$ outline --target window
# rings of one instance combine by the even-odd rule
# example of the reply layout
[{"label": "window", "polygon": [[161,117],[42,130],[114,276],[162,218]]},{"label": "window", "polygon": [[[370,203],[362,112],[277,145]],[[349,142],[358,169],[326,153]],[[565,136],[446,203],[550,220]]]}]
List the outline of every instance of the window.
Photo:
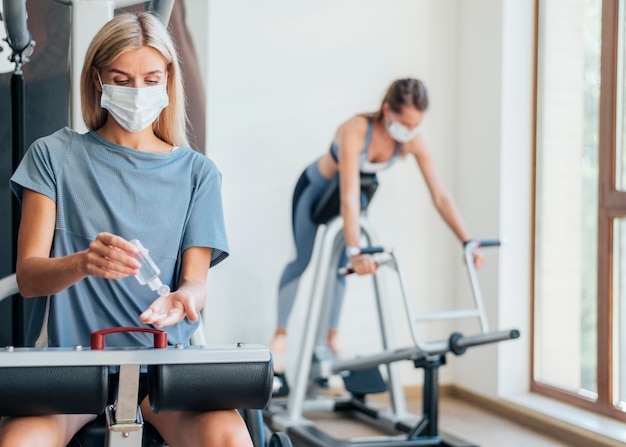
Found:
[{"label": "window", "polygon": [[621,0],[537,0],[537,130],[536,139],[533,310],[533,353],[532,390],[626,421],[626,133],[626,7]]}]

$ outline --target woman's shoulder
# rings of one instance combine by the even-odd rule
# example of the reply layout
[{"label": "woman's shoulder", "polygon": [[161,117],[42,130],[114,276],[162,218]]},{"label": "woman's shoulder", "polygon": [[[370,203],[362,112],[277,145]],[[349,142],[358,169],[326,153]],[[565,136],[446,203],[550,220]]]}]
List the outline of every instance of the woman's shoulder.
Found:
[{"label": "woman's shoulder", "polygon": [[195,173],[202,175],[221,175],[221,173],[215,162],[209,156],[189,147],[184,146],[177,149],[176,152],[180,151],[185,163],[189,163]]},{"label": "woman's shoulder", "polygon": [[48,156],[52,157],[67,153],[69,149],[74,145],[72,144],[76,139],[81,137],[81,134],[67,127],[63,127],[48,135],[40,137],[33,142],[30,147],[30,150],[36,152],[45,152]]},{"label": "woman's shoulder", "polygon": [[200,164],[204,166],[215,166],[215,163],[208,155],[198,151],[188,146],[181,146],[174,151],[179,152],[185,156],[188,159]]},{"label": "woman's shoulder", "polygon": [[417,157],[423,156],[421,155],[427,152],[427,145],[423,134],[420,131],[412,140],[404,144],[403,147],[406,154],[412,154]]},{"label": "woman's shoulder", "polygon": [[350,132],[365,132],[370,122],[369,118],[363,115],[354,115],[342,123],[341,127]]},{"label": "woman's shoulder", "polygon": [[72,129],[68,127],[63,127],[52,133],[42,137],[38,138],[34,143],[52,145],[66,143],[81,135],[79,133]]},{"label": "woman's shoulder", "polygon": [[362,115],[355,115],[342,123],[338,128],[336,136],[336,140],[342,140],[346,138],[346,137],[351,138],[360,137],[365,138],[365,137],[370,121],[366,116]]}]

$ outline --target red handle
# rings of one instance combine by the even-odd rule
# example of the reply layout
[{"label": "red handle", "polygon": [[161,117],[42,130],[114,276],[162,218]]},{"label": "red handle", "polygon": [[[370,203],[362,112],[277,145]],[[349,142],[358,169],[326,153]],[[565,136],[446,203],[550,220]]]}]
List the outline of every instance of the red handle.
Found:
[{"label": "red handle", "polygon": [[154,334],[154,348],[162,349],[167,347],[167,332],[157,329],[137,327],[116,327],[118,328],[113,328],[96,331],[91,333],[91,350],[104,350],[104,345],[105,335],[112,333],[125,332],[149,332]]}]

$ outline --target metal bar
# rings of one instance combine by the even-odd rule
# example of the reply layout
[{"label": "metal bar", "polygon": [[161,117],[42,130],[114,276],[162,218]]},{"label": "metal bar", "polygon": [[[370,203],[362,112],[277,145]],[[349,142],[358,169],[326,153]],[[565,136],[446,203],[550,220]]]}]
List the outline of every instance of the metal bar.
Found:
[{"label": "metal bar", "polygon": [[392,255],[395,262],[395,268],[398,273],[398,278],[406,314],[408,319],[409,326],[414,344],[419,348],[427,352],[426,345],[422,342],[418,332],[417,324],[412,320],[416,314],[412,304],[407,282],[406,282],[403,268],[398,258],[393,253]]},{"label": "metal bar", "polygon": [[508,330],[494,331],[487,333],[461,337],[454,341],[454,348],[463,350],[469,347],[477,346],[487,344],[508,340],[519,338],[520,334],[517,329]]},{"label": "metal bar", "polygon": [[465,255],[465,261],[469,277],[475,303],[479,314],[478,314],[481,326],[482,332],[485,333],[489,331],[489,326],[483,299],[475,266],[473,256],[473,249],[477,246],[478,242],[474,241],[466,245],[464,253]]},{"label": "metal bar", "polygon": [[412,347],[402,349],[383,351],[383,352],[351,359],[341,360],[336,360],[333,364],[332,372],[336,374],[343,371],[355,371],[369,369],[380,365],[392,363],[403,360],[416,360],[425,356],[425,353],[417,347],[412,346]]},{"label": "metal bar", "polygon": [[454,310],[415,315],[413,318],[413,321],[434,321],[450,319],[460,319],[480,316],[480,313],[478,309],[464,309],[462,310]]},{"label": "metal bar", "polygon": [[105,413],[107,424],[107,429],[105,432],[105,447],[141,447],[143,438],[143,419],[139,407],[136,405],[136,417],[134,421],[129,423],[115,423],[114,416],[115,407],[111,405],[106,407]]},{"label": "metal bar", "polygon": [[259,345],[245,345],[241,347],[223,346],[203,346],[169,347],[165,349],[139,348],[95,350],[75,348],[17,348],[7,347],[0,351],[0,367],[37,367],[60,366],[114,365],[137,364],[146,365],[179,364],[262,362],[270,362],[270,352],[266,347]]},{"label": "metal bar", "polygon": [[18,288],[15,274],[13,274],[0,279],[0,301],[6,298],[18,293]]},{"label": "metal bar", "polygon": [[128,424],[136,422],[137,408],[137,397],[139,393],[139,387],[140,365],[121,365],[119,373],[119,383],[117,393],[115,416],[115,424]]},{"label": "metal bar", "polygon": [[289,394],[286,411],[286,418],[291,421],[297,421],[302,419],[302,408],[311,366],[313,349],[317,336],[316,331],[322,309],[324,298],[323,290],[328,279],[329,270],[324,264],[330,257],[332,253],[332,244],[338,232],[342,231],[343,220],[339,217],[332,220],[327,225],[321,225],[316,236],[316,244],[318,249],[317,260],[313,274],[314,281],[311,292],[306,322],[298,351],[300,359],[296,366],[293,384]]},{"label": "metal bar", "polygon": [[174,0],[152,0],[146,3],[150,4],[147,8],[148,10],[153,11],[158,14],[163,24],[168,25],[170,19],[174,4]]},{"label": "metal bar", "polygon": [[[337,282],[338,271],[337,267],[345,246],[343,234],[343,225],[332,233],[326,233],[326,236],[330,242],[330,257],[322,261],[323,268],[327,270],[324,282],[320,282],[321,287],[323,287],[323,295],[324,299],[317,324],[317,330],[315,340],[316,346],[326,346],[327,332],[331,315]],[[317,281],[317,277],[315,275],[312,280]]]},{"label": "metal bar", "polygon": [[15,54],[20,55],[31,43],[31,36],[27,26],[27,21],[26,0],[3,0],[4,22],[7,35],[7,42],[13,50]]},{"label": "metal bar", "polygon": [[[16,64],[16,69],[11,78],[12,125],[12,163],[13,173],[16,170],[22,158],[24,149],[24,80],[20,64]],[[12,345],[21,347],[25,345],[24,303],[23,298],[17,292],[12,298]],[[17,262],[17,243],[21,212],[20,202],[16,196],[12,195],[12,263],[14,270]]]},{"label": "metal bar", "polygon": [[424,417],[428,419],[428,424],[425,430],[426,437],[434,437],[438,435],[438,405],[439,395],[438,372],[438,365],[427,365],[424,368],[423,404],[423,411]]},{"label": "metal bar", "polygon": [[[385,296],[381,283],[383,277],[377,274],[373,276],[375,294],[379,318],[379,322],[383,348],[385,350],[393,349],[392,333],[393,321],[389,301]],[[391,403],[394,412],[397,417],[404,418],[408,413],[404,391],[400,376],[399,365],[395,363],[386,363],[388,378]],[[373,227],[366,218],[365,214],[360,217],[360,225],[363,233],[370,245],[380,245],[377,235]],[[389,255],[393,257],[393,252],[391,249]]]}]

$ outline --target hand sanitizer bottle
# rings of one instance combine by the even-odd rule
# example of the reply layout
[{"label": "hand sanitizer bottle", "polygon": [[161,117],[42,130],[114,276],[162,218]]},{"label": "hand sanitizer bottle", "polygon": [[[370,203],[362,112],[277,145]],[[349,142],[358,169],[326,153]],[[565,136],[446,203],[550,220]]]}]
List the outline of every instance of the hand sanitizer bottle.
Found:
[{"label": "hand sanitizer bottle", "polygon": [[138,248],[139,256],[139,261],[141,265],[139,272],[136,277],[141,286],[147,284],[151,290],[156,291],[160,296],[164,296],[170,293],[170,289],[169,286],[162,283],[159,277],[160,273],[161,273],[158,267],[149,255],[148,250],[136,239],[129,241]]}]

